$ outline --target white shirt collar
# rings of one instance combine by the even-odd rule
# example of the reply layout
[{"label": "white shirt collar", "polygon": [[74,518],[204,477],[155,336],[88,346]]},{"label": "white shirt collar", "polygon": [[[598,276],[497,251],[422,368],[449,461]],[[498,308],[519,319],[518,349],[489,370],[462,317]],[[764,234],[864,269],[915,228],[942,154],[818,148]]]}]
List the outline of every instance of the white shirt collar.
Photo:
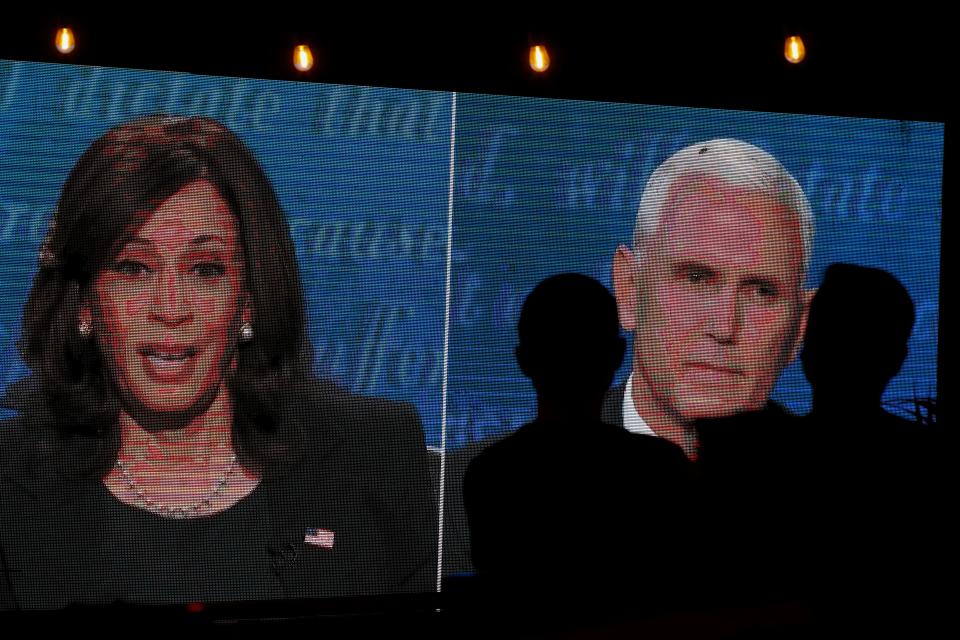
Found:
[{"label": "white shirt collar", "polygon": [[624,428],[633,433],[659,437],[647,424],[639,414],[636,408],[633,397],[633,384],[634,374],[632,371],[625,386],[622,413]]}]

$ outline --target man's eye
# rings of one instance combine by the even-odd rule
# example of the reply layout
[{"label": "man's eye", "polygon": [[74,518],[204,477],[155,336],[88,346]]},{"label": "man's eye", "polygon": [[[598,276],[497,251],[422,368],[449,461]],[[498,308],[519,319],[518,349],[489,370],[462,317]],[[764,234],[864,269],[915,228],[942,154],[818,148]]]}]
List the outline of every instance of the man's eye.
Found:
[{"label": "man's eye", "polygon": [[122,275],[134,277],[142,275],[150,272],[150,269],[145,265],[143,263],[131,260],[121,260],[114,265],[114,270]]},{"label": "man's eye", "polygon": [[758,297],[765,299],[772,299],[778,297],[778,290],[774,285],[758,284],[755,287],[755,292]]},{"label": "man's eye", "polygon": [[686,281],[692,284],[696,284],[703,283],[707,281],[709,277],[709,273],[703,270],[691,270],[686,273]]},{"label": "man's eye", "polygon": [[223,276],[226,270],[223,264],[212,262],[200,263],[193,267],[193,271],[202,278],[215,278]]}]

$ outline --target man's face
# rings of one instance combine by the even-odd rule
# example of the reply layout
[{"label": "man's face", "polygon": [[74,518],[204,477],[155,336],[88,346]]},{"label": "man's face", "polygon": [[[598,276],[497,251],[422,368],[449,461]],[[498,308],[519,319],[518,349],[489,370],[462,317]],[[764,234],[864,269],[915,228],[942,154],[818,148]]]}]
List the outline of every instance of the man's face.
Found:
[{"label": "man's face", "polygon": [[614,261],[614,281],[623,328],[634,332],[634,396],[642,417],[649,410],[682,423],[701,418],[720,417],[763,407],[783,367],[793,358],[803,335],[810,292],[803,292],[802,244],[797,216],[783,205],[751,188],[734,187],[718,179],[694,176],[678,180],[668,194],[658,228],[639,256],[620,246]]}]

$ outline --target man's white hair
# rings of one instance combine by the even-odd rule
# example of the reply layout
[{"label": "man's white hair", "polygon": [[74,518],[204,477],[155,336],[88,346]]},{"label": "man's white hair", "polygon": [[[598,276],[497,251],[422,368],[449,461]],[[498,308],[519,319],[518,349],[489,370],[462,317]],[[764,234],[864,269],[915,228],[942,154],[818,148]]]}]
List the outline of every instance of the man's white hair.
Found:
[{"label": "man's white hair", "polygon": [[805,273],[811,257],[814,229],[812,209],[806,196],[794,177],[770,154],[750,144],[734,139],[716,139],[689,146],[677,152],[660,165],[653,173],[645,186],[639,206],[634,235],[634,248],[643,251],[647,240],[657,231],[663,207],[672,185],[681,178],[688,176],[700,176],[717,178],[732,186],[756,188],[797,214],[800,228],[803,252],[803,269]]}]

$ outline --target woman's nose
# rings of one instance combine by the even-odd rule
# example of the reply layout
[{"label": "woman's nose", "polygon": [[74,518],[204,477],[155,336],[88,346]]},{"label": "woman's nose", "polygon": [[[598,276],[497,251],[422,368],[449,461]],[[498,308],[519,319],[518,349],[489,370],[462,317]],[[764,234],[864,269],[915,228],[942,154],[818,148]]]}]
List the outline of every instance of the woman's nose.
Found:
[{"label": "woman's nose", "polygon": [[157,281],[157,285],[153,303],[154,315],[165,323],[178,324],[187,319],[190,314],[191,302],[190,298],[191,293],[184,280],[183,276],[175,271],[171,270],[160,274]]}]

